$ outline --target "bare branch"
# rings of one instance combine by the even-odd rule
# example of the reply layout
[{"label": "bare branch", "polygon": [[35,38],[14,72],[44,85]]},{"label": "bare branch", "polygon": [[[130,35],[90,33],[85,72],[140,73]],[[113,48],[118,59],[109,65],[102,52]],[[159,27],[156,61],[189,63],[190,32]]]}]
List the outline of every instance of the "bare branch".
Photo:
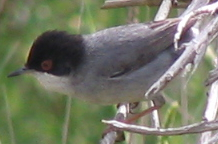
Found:
[{"label": "bare branch", "polygon": [[163,0],[160,6],[156,15],[154,19],[156,21],[166,19],[168,17],[170,10],[172,6],[172,0]]},{"label": "bare branch", "polygon": [[206,27],[202,30],[198,36],[185,45],[182,45],[185,47],[185,51],[183,53],[177,60],[159,80],[151,86],[151,88],[145,93],[146,98],[151,99],[152,96],[157,93],[161,90],[179,73],[183,70],[188,63],[192,63],[195,62],[196,59],[200,57],[197,56],[204,54],[205,51],[210,42],[218,35],[218,17],[216,17],[210,21]]},{"label": "bare branch", "polygon": [[178,24],[177,33],[175,35],[174,39],[174,43],[175,49],[178,49],[178,42],[181,37],[181,35],[183,32],[184,28],[187,24],[189,20],[193,17],[197,17],[199,15],[208,14],[206,15],[211,15],[215,13],[218,9],[218,2],[214,2],[216,3],[213,3],[209,5],[204,6],[190,13],[183,17],[181,22]]},{"label": "bare branch", "polygon": [[7,122],[9,130],[10,140],[11,140],[11,144],[16,144],[16,142],[14,130],[12,121],[11,116],[11,112],[8,100],[8,97],[6,91],[5,85],[4,84],[1,88],[1,90],[3,94],[5,102],[6,108],[6,114]]},{"label": "bare branch", "polygon": [[62,132],[62,144],[66,144],[67,143],[68,133],[69,124],[70,118],[71,109],[72,97],[70,96],[68,96],[66,107],[65,118],[63,125]]},{"label": "bare branch", "polygon": [[152,128],[141,126],[128,124],[120,122],[113,120],[109,121],[103,120],[102,122],[107,124],[112,125],[118,129],[140,134],[147,135],[167,136],[178,135],[188,134],[201,133],[206,131],[210,131],[217,130],[218,128],[218,121],[208,121],[210,122],[205,121],[189,125],[181,127],[175,128],[170,128],[164,129],[158,128]]},{"label": "bare branch", "polygon": [[[217,114],[218,108],[218,92],[217,94],[218,88],[218,81],[215,81],[212,85],[209,91],[208,96],[208,97],[205,110],[204,115],[205,116],[203,116],[205,120],[210,121],[215,120]],[[200,139],[198,143],[199,144],[213,143],[218,141],[218,134],[215,134],[212,138],[212,132],[206,132],[201,134]],[[218,45],[218,41],[216,41],[216,48]],[[216,61],[216,68],[218,68],[218,64]]]},{"label": "bare branch", "polygon": [[212,137],[210,137],[212,138],[207,141],[204,141],[204,144],[213,144],[218,141],[218,133],[217,133]]},{"label": "bare branch", "polygon": [[[123,7],[136,6],[146,6],[144,5],[151,6],[160,6],[160,5],[162,1],[163,0],[105,0],[105,2],[103,6],[101,7],[102,9],[119,8]],[[180,0],[178,4],[174,5],[174,7],[179,8],[183,8],[187,7],[191,0]]]},{"label": "bare branch", "polygon": [[[111,128],[111,130],[104,134],[101,140],[100,139],[100,144],[114,144],[117,140],[118,138],[120,141],[119,136],[120,136],[124,133],[122,131],[112,130]],[[129,112],[129,105],[125,103],[121,104],[120,104],[118,108],[117,113],[114,118],[114,120],[122,121],[126,119],[127,115]],[[110,127],[109,128],[110,130]]]}]

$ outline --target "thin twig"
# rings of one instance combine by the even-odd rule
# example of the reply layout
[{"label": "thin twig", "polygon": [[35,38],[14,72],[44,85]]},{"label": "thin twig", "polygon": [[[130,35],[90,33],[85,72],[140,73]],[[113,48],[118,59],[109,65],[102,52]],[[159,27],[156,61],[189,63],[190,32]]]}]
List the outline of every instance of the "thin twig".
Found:
[{"label": "thin twig", "polygon": [[80,34],[81,32],[82,18],[83,12],[84,14],[85,6],[84,0],[81,0],[81,2],[80,6],[81,4],[80,9],[80,13],[78,21],[77,28]]},{"label": "thin twig", "polygon": [[[119,8],[123,7],[136,6],[159,6],[161,4],[162,0],[105,0],[105,2],[101,8],[104,9]],[[183,0],[185,1],[181,0],[180,0],[178,4],[176,5],[174,5],[174,7],[179,8],[183,8],[187,7],[191,0]]]},{"label": "thin twig", "polygon": [[[70,96],[68,96],[66,102],[67,100],[66,105],[65,117],[62,129],[62,144],[66,144],[67,143],[68,135],[68,131],[70,123],[71,107],[72,107],[71,103],[72,105],[72,97]],[[82,14],[84,11],[84,1],[82,0],[81,2],[80,15],[77,28],[79,32],[80,30],[81,32],[81,20]]]},{"label": "thin twig", "polygon": [[16,144],[15,135],[13,126],[11,116],[10,105],[9,107],[8,99],[5,86],[3,84],[2,89],[2,91],[4,96],[6,107],[6,113],[7,115],[6,116],[8,124],[10,136],[11,144]]},{"label": "thin twig", "polygon": [[189,125],[181,127],[175,128],[169,128],[163,129],[159,128],[159,129],[147,127],[135,125],[128,124],[113,120],[109,121],[103,120],[102,122],[107,124],[112,125],[118,129],[140,134],[147,135],[166,136],[179,135],[188,134],[201,133],[207,131],[217,130],[218,128],[218,121],[208,121],[210,122],[205,121]]},{"label": "thin twig", "polygon": [[[106,133],[100,141],[100,144],[114,144],[119,136],[120,136],[120,131],[112,130],[111,130],[107,133]],[[121,104],[120,104],[118,108],[117,112],[114,118],[114,120],[116,120],[121,121],[126,119],[127,115],[129,112],[129,105],[125,103]]]},{"label": "thin twig", "polygon": [[193,11],[185,16],[183,17],[182,21],[178,24],[177,33],[175,35],[174,39],[174,43],[175,49],[178,49],[178,42],[181,37],[181,35],[183,32],[184,28],[188,22],[192,17],[197,17],[199,15],[208,14],[206,15],[211,15],[215,13],[218,9],[218,2],[214,2],[216,3],[213,3],[209,5],[204,6],[194,11]]},{"label": "thin twig", "polygon": [[139,21],[137,17],[139,13],[139,8],[137,7],[129,7],[128,10],[127,23],[130,24],[134,23],[138,23]]},{"label": "thin twig", "polygon": [[69,95],[67,101],[66,105],[65,120],[63,125],[62,140],[62,144],[66,144],[67,143],[68,133],[69,123],[70,119],[71,109],[72,97],[70,96]]},{"label": "thin twig", "polygon": [[[207,102],[203,118],[208,121],[216,120],[215,119],[217,114],[218,106],[218,81],[215,81],[212,85],[209,91],[208,96]],[[217,135],[216,133],[215,137],[211,138],[212,134],[212,132],[204,132],[206,133],[202,133],[199,140],[198,144],[204,144],[209,142],[207,141],[213,141],[213,142],[217,139]],[[216,63],[216,68],[218,68],[218,63]],[[217,47],[217,42],[216,45]]]},{"label": "thin twig", "polygon": [[[155,110],[151,112],[151,118],[150,116],[151,122],[151,127],[158,128],[160,127],[160,118],[159,117],[158,110]],[[150,107],[154,107],[155,106],[154,101],[149,101],[148,106]]]},{"label": "thin twig", "polygon": [[187,125],[188,123],[188,117],[189,113],[188,108],[188,103],[187,88],[187,78],[185,75],[184,77],[180,77],[181,81],[181,91],[180,91],[181,93],[180,98],[181,102],[181,106],[182,112],[181,110],[182,120],[182,125]]},{"label": "thin twig", "polygon": [[200,34],[194,39],[185,45],[183,45],[183,46],[185,50],[182,54],[177,60],[159,80],[152,85],[145,95],[148,99],[161,90],[177,75],[184,69],[187,64],[195,62],[196,59],[203,55],[206,50],[206,48],[213,39],[217,36],[218,32],[218,28],[217,24],[213,24],[215,23],[213,22],[218,20],[216,16],[207,26],[206,25]]},{"label": "thin twig", "polygon": [[213,144],[217,143],[218,139],[218,133],[215,134],[215,135],[211,137],[207,142],[206,140],[204,144]]},{"label": "thin twig", "polygon": [[155,21],[162,20],[167,18],[170,12],[170,10],[172,7],[172,0],[163,0],[160,6],[156,15],[154,19]]}]

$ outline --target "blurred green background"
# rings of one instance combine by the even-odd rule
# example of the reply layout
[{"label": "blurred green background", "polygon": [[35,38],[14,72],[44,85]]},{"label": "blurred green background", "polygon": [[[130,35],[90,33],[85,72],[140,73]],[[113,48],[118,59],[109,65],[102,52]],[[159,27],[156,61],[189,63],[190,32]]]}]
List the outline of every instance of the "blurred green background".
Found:
[{"label": "blurred green background", "polygon": [[[33,41],[38,35],[47,30],[56,29],[61,30],[65,30],[71,33],[80,33],[84,34],[91,33],[109,27],[125,24],[127,22],[128,8],[123,8],[112,10],[100,10],[103,0],[99,1],[86,0],[82,1],[78,0],[24,0],[20,1],[14,0],[1,0],[0,7],[0,92],[0,140],[2,144],[8,144],[12,143],[23,144],[60,144],[62,139],[62,134],[67,97],[59,94],[49,92],[43,89],[33,77],[27,75],[8,79],[7,74],[23,66],[25,62],[29,49]],[[210,59],[206,59],[201,65],[196,74],[192,77],[186,94],[182,88],[184,83],[169,89],[166,91],[167,95],[167,104],[161,110],[161,120],[163,125],[169,127],[176,127],[186,124],[200,121],[202,116],[206,97],[203,82],[207,76],[208,68],[212,69]],[[68,138],[68,143],[73,144],[79,143],[82,144],[97,144],[101,136],[102,132],[106,126],[100,121],[103,119],[109,119],[113,117],[116,109],[112,106],[100,106],[73,99],[72,104],[71,114]],[[162,137],[150,136],[143,137],[137,136],[138,139],[145,141],[144,143],[191,143],[195,142],[197,137],[193,137],[193,135],[185,136]],[[139,7],[140,11],[138,17],[141,22],[154,18],[157,8]],[[181,105],[181,93],[188,98]],[[178,107],[173,105],[178,101]],[[176,16],[176,9],[172,13]],[[178,81],[173,82],[178,84]]]}]

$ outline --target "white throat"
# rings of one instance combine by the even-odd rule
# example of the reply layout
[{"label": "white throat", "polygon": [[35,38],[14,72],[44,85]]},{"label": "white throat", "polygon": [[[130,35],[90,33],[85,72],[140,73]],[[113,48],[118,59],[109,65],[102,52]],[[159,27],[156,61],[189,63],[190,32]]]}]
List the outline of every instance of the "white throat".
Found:
[{"label": "white throat", "polygon": [[39,72],[34,72],[33,74],[43,86],[47,89],[51,91],[60,93],[68,95],[71,95],[73,93],[73,89],[71,85],[70,84],[69,78],[68,78],[64,76],[55,76],[51,74]]}]

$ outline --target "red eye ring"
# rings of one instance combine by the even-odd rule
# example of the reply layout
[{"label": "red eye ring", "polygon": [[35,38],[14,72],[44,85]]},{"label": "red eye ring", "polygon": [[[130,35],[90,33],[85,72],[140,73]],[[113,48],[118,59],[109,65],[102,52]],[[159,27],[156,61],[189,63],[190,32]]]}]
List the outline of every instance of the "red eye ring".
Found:
[{"label": "red eye ring", "polygon": [[51,70],[51,69],[53,65],[53,64],[52,60],[48,59],[50,60],[46,60],[41,63],[41,67],[44,71],[48,71]]}]

